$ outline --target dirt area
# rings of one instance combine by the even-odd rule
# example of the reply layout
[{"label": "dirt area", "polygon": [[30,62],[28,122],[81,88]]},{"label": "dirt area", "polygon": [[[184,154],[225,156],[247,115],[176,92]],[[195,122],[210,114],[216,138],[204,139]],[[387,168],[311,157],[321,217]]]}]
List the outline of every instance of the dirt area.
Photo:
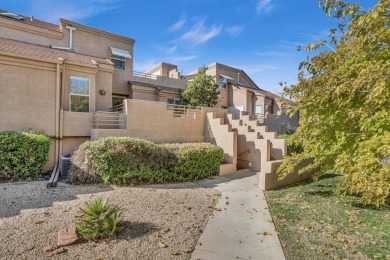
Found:
[{"label": "dirt area", "polygon": [[91,186],[77,186],[61,184],[55,189],[46,189],[44,182],[0,184],[0,259],[40,259],[45,258],[43,247],[56,244],[57,232],[60,228],[74,224],[80,207],[83,207],[85,202],[101,197],[108,198],[110,203],[121,205],[124,209],[124,219],[123,230],[116,239],[97,242],[80,241],[73,245],[66,247],[66,252],[52,257],[56,259],[188,259],[206,224],[213,210],[218,196],[215,190],[203,188],[196,184],[189,183],[135,187]]}]

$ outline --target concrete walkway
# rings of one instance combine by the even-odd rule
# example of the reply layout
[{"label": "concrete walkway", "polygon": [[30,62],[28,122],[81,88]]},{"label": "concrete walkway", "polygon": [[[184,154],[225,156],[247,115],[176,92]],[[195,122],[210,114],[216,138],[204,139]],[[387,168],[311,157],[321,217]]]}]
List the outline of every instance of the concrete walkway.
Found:
[{"label": "concrete walkway", "polygon": [[200,183],[202,186],[214,188],[221,192],[221,196],[217,204],[213,215],[210,219],[191,257],[194,260],[208,260],[251,259],[272,259],[283,260],[285,257],[269,211],[267,203],[263,192],[258,189],[258,176],[254,171],[244,170],[231,175],[221,176],[211,180],[205,180]]}]

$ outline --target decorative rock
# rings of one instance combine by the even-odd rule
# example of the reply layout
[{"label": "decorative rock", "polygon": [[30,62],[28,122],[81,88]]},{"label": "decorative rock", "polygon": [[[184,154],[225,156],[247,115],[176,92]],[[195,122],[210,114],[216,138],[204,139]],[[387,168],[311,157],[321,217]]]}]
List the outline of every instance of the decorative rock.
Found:
[{"label": "decorative rock", "polygon": [[77,242],[79,239],[76,232],[76,227],[74,226],[70,226],[72,227],[63,228],[58,231],[58,235],[57,246],[68,246],[73,244]]},{"label": "decorative rock", "polygon": [[169,247],[167,245],[161,242],[159,242],[159,246],[160,248],[164,248]]}]

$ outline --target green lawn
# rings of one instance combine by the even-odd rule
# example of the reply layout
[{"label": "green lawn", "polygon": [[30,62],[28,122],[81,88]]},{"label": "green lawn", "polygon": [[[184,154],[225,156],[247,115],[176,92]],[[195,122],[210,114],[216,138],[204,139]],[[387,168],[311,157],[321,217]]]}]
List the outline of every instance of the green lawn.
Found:
[{"label": "green lawn", "polygon": [[338,180],[343,176],[327,174],[317,182],[309,182],[273,191],[266,192],[268,203],[287,258],[290,259],[390,259],[390,205],[378,209],[360,206],[357,198],[345,197],[340,197],[334,194]]}]

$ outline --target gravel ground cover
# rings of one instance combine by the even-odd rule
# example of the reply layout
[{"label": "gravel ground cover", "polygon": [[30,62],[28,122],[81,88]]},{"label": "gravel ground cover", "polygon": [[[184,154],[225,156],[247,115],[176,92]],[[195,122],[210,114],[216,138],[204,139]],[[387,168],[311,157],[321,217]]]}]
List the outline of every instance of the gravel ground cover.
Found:
[{"label": "gravel ground cover", "polygon": [[43,248],[49,245],[55,245],[57,241],[57,232],[60,228],[74,225],[79,208],[84,206],[85,202],[101,197],[108,198],[110,203],[121,205],[124,209],[124,221],[121,232],[117,238],[98,242],[80,241],[73,245],[66,247],[66,252],[51,258],[56,259],[188,259],[196,244],[215,206],[218,196],[215,190],[203,188],[193,183],[188,183],[134,187],[92,186],[77,186],[61,184],[55,189],[46,189],[44,182],[32,182],[28,183],[20,183],[0,184],[0,259],[42,259],[46,258]]}]

